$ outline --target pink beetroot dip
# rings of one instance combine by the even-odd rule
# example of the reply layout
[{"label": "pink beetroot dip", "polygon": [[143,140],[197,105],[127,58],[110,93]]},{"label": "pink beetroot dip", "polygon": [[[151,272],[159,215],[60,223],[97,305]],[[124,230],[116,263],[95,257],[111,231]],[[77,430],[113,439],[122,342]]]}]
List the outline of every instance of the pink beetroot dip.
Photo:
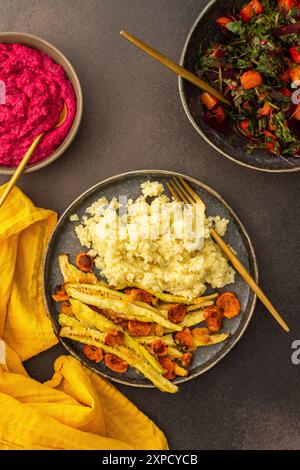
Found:
[{"label": "pink beetroot dip", "polygon": [[[40,133],[47,132],[31,159],[30,164],[36,163],[48,157],[60,145],[67,135],[74,120],[77,106],[73,87],[63,68],[55,62],[50,56],[32,48],[19,44],[0,44],[0,80],[5,84],[5,104],[0,104],[0,165],[11,167],[17,167],[30,145]],[[65,101],[68,112],[65,122],[59,127],[55,129]]]}]

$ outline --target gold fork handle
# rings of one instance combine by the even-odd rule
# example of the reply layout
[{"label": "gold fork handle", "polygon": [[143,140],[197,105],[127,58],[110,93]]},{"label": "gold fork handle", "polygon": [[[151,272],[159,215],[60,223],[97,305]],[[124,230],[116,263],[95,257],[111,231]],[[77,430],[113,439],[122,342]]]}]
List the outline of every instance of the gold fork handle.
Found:
[{"label": "gold fork handle", "polygon": [[211,234],[214,239],[229,259],[233,266],[265,306],[286,332],[290,332],[289,328],[273,305],[271,303],[252,277],[247,271],[243,265],[234,254],[228,246],[217,233],[214,229],[211,229]]},{"label": "gold fork handle", "polygon": [[25,154],[21,162],[17,168],[9,182],[0,198],[0,208],[15,185],[24,171],[30,159],[37,147],[39,143],[43,136],[43,134],[41,134],[35,139]]}]

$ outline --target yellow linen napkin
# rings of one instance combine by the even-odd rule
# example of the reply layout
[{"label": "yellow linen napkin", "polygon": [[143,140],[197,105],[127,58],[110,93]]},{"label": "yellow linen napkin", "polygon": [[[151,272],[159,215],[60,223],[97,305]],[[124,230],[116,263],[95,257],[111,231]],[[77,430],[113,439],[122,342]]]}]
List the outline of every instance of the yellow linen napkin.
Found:
[{"label": "yellow linen napkin", "polygon": [[42,293],[42,260],[46,244],[56,222],[56,213],[37,208],[31,202],[19,189],[15,188],[0,210],[0,339],[0,406],[1,410],[0,429],[0,449],[89,449],[106,450],[145,449],[166,450],[168,445],[163,433],[125,397],[114,387],[104,379],[88,370],[72,357],[64,355],[55,361],[55,372],[51,380],[43,384],[29,378],[21,362],[54,345],[57,341],[44,308]]}]

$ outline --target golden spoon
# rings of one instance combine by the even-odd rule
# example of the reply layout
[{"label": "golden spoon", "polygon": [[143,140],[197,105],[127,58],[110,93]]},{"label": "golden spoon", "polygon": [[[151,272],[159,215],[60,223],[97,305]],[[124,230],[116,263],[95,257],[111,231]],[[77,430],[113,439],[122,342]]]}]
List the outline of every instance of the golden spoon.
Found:
[{"label": "golden spoon", "polygon": [[[29,161],[41,140],[45,133],[42,133],[38,136],[37,136],[25,154],[21,162],[17,168],[9,182],[0,198],[0,208],[15,185],[24,171]],[[55,127],[56,128],[63,124],[65,122],[67,115],[67,108],[65,103],[57,123]]]},{"label": "golden spoon", "polygon": [[124,31],[121,31],[120,34],[129,41],[136,46],[145,52],[175,73],[198,87],[203,90],[211,94],[227,105],[231,106],[230,101],[224,97],[222,93],[221,93],[210,85],[183,67],[179,65],[170,59],[163,55],[153,48],[135,37]]}]

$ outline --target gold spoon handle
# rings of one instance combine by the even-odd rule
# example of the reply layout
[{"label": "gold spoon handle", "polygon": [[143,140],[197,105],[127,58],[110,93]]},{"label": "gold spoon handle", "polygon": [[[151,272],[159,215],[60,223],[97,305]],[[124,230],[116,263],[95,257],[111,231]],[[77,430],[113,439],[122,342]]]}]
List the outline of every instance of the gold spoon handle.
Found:
[{"label": "gold spoon handle", "polygon": [[15,185],[24,171],[29,161],[43,136],[43,134],[41,134],[35,139],[25,154],[21,162],[17,168],[9,182],[0,198],[0,208]]},{"label": "gold spoon handle", "polygon": [[125,31],[121,31],[120,34],[130,42],[161,63],[169,69],[186,80],[192,83],[201,89],[206,91],[210,93],[226,104],[231,106],[230,101],[225,98],[220,92],[198,77],[186,69],[165,56],[163,55],[153,48]]},{"label": "gold spoon handle", "polygon": [[[38,135],[31,145],[27,151],[8,184],[4,192],[0,198],[0,208],[15,185],[24,171],[29,161],[45,133]],[[63,124],[67,118],[68,112],[67,107],[65,102],[57,122],[54,128],[57,128]]]}]

